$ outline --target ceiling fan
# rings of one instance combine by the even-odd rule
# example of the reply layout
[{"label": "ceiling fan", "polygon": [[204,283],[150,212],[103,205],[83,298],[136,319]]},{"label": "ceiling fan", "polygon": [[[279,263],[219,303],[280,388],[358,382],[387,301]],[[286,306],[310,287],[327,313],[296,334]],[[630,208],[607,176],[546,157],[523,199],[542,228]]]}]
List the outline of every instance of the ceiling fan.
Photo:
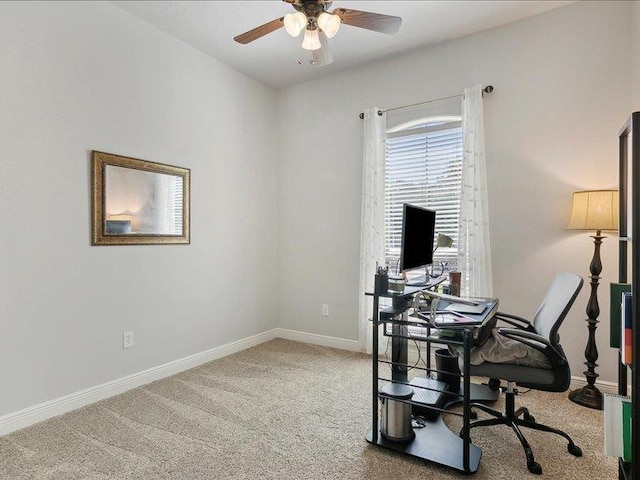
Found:
[{"label": "ceiling fan", "polygon": [[317,66],[327,65],[332,62],[333,58],[328,48],[328,38],[334,38],[342,23],[391,35],[398,31],[402,22],[400,17],[343,8],[337,8],[330,12],[328,10],[333,2],[328,0],[282,0],[292,5],[296,12],[287,14],[235,37],[235,41],[242,44],[247,44],[282,27],[293,37],[298,37],[304,29],[302,48],[312,52],[311,64]]}]

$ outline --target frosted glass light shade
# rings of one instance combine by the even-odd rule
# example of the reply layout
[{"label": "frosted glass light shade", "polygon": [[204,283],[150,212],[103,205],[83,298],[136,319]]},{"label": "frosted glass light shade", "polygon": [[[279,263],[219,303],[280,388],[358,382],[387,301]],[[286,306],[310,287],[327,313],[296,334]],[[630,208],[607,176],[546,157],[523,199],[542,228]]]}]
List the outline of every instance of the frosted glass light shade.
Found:
[{"label": "frosted glass light shade", "polygon": [[297,12],[295,13],[289,13],[284,16],[284,27],[288,34],[293,37],[298,37],[307,24],[307,18],[305,14],[301,12]]},{"label": "frosted glass light shade", "polygon": [[595,191],[582,191],[573,193],[573,206],[569,223],[566,229],[575,230],[602,230],[617,231],[619,218],[619,194],[617,190],[599,190]]},{"label": "frosted glass light shade", "polygon": [[328,41],[326,35],[320,30],[318,34],[321,46],[321,48],[316,50],[312,51],[312,57],[311,64],[317,67],[324,66],[329,64],[333,62],[333,57],[331,52],[329,48]]},{"label": "frosted glass light shade", "polygon": [[330,14],[326,12],[322,12],[317,19],[317,24],[322,30],[328,38],[333,38],[337,33],[340,27],[341,23],[341,19],[338,15]]},{"label": "frosted glass light shade", "polygon": [[321,44],[319,38],[318,31],[317,29],[311,30],[305,30],[305,35],[302,44],[302,48],[310,51],[317,50],[321,48]]}]

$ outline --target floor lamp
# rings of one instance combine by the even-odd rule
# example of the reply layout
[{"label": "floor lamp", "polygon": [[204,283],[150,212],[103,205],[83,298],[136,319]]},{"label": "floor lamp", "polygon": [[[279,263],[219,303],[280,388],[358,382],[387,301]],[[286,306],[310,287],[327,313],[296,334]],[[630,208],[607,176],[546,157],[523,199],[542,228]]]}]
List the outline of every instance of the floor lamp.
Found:
[{"label": "floor lamp", "polygon": [[587,385],[579,389],[570,392],[569,397],[572,402],[591,408],[602,410],[603,406],[603,395],[594,384],[599,375],[594,371],[597,366],[598,353],[595,339],[595,335],[600,311],[597,296],[597,290],[602,269],[600,254],[600,247],[605,236],[601,235],[602,230],[614,231],[618,229],[619,202],[617,190],[597,190],[595,191],[582,191],[573,193],[573,206],[570,221],[566,229],[596,231],[595,235],[590,236],[594,239],[594,252],[590,267],[590,282],[591,290],[586,309],[588,328],[588,339],[585,352],[587,370],[582,373],[586,376]]}]

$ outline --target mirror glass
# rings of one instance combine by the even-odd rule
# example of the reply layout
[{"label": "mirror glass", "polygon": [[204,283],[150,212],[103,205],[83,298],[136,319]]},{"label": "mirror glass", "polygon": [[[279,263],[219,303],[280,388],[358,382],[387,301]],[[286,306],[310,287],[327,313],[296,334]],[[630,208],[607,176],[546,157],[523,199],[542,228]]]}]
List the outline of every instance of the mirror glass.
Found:
[{"label": "mirror glass", "polygon": [[106,165],[105,172],[105,234],[110,235],[150,234],[159,235],[183,235],[183,177],[125,168],[111,165]]},{"label": "mirror glass", "polygon": [[93,151],[93,245],[147,244],[154,243],[189,243],[189,213],[190,169]]}]

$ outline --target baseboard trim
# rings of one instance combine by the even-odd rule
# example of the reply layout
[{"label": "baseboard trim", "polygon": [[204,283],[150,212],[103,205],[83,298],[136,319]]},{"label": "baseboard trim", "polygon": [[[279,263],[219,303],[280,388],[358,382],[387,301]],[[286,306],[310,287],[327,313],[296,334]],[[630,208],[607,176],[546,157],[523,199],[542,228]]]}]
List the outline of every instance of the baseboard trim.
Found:
[{"label": "baseboard trim", "polygon": [[0,417],[0,435],[4,435],[31,425],[122,393],[132,389],[170,376],[203,364],[278,338],[352,351],[360,351],[358,341],[279,328],[276,328],[164,364],[108,382],[79,391],[17,411]]},{"label": "baseboard trim", "polygon": [[[601,381],[597,381],[595,385],[602,393],[614,394],[618,394],[618,386],[617,382]],[[583,377],[572,376],[571,379],[570,389],[573,390],[579,389],[587,385],[586,379]]]},{"label": "baseboard trim", "polygon": [[280,328],[274,329],[276,337],[294,341],[335,348],[350,351],[360,351],[359,341],[355,340],[349,340],[341,338],[292,330]]},{"label": "baseboard trim", "polygon": [[172,375],[197,366],[226,356],[277,338],[276,328],[268,331],[242,339],[167,363],[105,383],[95,386],[8,414],[0,417],[0,435],[4,435],[36,423],[122,393],[126,391]]}]

